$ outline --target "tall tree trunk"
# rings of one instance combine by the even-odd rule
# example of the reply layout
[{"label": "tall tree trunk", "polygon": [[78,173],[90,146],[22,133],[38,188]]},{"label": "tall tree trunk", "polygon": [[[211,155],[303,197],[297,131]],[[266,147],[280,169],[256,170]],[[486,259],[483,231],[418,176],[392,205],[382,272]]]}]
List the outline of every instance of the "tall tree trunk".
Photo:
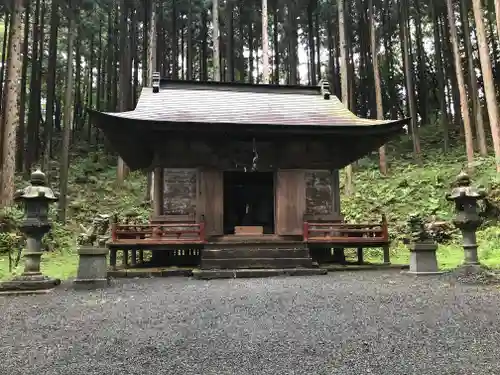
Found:
[{"label": "tall tree trunk", "polygon": [[171,36],[172,60],[172,79],[179,79],[179,66],[178,62],[179,58],[178,34],[177,19],[178,14],[176,0],[172,0],[172,6],[171,11],[172,15]]},{"label": "tall tree trunk", "polygon": [[216,81],[221,81],[220,52],[220,36],[219,13],[219,0],[213,0],[212,17],[213,30],[212,31],[213,49],[213,53],[212,62],[214,75],[213,80]]},{"label": "tall tree trunk", "polygon": [[2,152],[0,162],[0,167],[2,171],[0,185],[0,207],[5,207],[13,204],[14,188],[15,185],[14,178],[15,177],[17,132],[19,125],[19,82],[21,74],[21,45],[23,37],[23,31],[22,14],[24,10],[24,0],[14,0],[13,5],[13,10],[11,14],[11,44],[9,50],[5,90],[5,103],[4,132],[2,136]]},{"label": "tall tree trunk", "polygon": [[[309,79],[310,85],[317,85],[316,72],[315,49],[314,36],[314,30],[315,32],[314,23],[314,17],[315,5],[312,0],[310,0],[307,7],[308,39],[308,51],[309,65],[308,63]],[[318,78],[321,79],[321,77]]]},{"label": "tall tree trunk", "polygon": [[423,39],[421,10],[420,6],[421,2],[420,0],[415,0],[414,5],[416,18],[415,19],[415,30],[416,46],[418,62],[418,113],[420,113],[422,126],[428,124],[428,92],[426,74],[426,58]]},{"label": "tall tree trunk", "polygon": [[[5,12],[4,30],[2,44],[2,56],[0,64],[1,64],[0,69],[0,124],[2,123],[3,115],[2,116],[4,105],[3,94],[4,82],[5,70],[7,54],[8,42],[10,38],[10,32],[9,34],[10,24],[10,16],[8,12]],[[1,142],[1,136],[0,139]]]},{"label": "tall tree trunk", "polygon": [[226,32],[225,48],[225,63],[222,68],[223,71],[225,66],[225,74],[222,75],[225,77],[225,82],[234,82],[235,78],[234,71],[234,4],[232,0],[227,0],[226,2],[224,15],[225,20],[224,20]]},{"label": "tall tree trunk", "polygon": [[186,77],[187,80],[193,80],[193,57],[194,53],[193,48],[193,9],[192,0],[188,0],[188,8],[187,31],[187,39],[186,62],[187,66]]},{"label": "tall tree trunk", "polygon": [[[149,27],[147,31],[148,35],[148,43],[145,45],[146,49],[144,53],[147,57],[147,66],[145,78],[143,83],[143,87],[147,87],[151,85],[152,74],[157,71],[157,32],[158,20],[159,20],[157,12],[156,0],[149,0],[149,7],[146,13],[148,14],[149,20]],[[151,201],[152,198],[151,194],[153,179],[153,173],[148,171],[147,178],[146,201]]]},{"label": "tall tree trunk", "polygon": [[263,83],[268,85],[269,81],[269,46],[268,23],[268,5],[267,0],[262,0],[262,40],[263,62]]},{"label": "tall tree trunk", "polygon": [[448,101],[450,109],[449,112],[451,118],[454,126],[462,131],[461,121],[460,112],[461,114],[459,93],[454,63],[450,33],[447,20],[447,13],[446,8],[441,26],[442,30],[441,34],[442,34],[444,58],[445,65],[450,68],[445,70],[446,81],[448,85],[448,90],[449,96]]},{"label": "tall tree trunk", "polygon": [[[120,100],[120,111],[123,112],[129,110],[130,84],[130,76],[131,70],[129,64],[129,55],[130,45],[128,25],[128,5],[127,7],[128,0],[123,0],[121,12],[120,31],[120,52],[121,50],[119,68],[120,75],[119,80],[120,92],[119,90]],[[123,183],[129,172],[128,168],[121,157],[118,157],[117,176],[117,183]]]},{"label": "tall tree trunk", "polygon": [[[338,10],[339,37],[340,41],[340,62],[341,88],[342,102],[345,107],[349,108],[348,74],[347,57],[348,53],[347,49],[348,49],[346,38],[345,21],[345,17],[344,0],[337,0]],[[352,171],[352,165],[346,166],[346,181],[345,183],[346,195],[351,195],[353,190]]]},{"label": "tall tree trunk", "polygon": [[[467,57],[469,81],[472,106],[472,114],[471,129],[475,127],[479,151],[482,156],[486,156],[488,152],[487,147],[481,104],[479,98],[477,78],[475,68],[472,44],[471,39],[469,20],[469,4],[465,1],[460,1],[463,30],[464,32],[464,41]],[[472,126],[473,123],[476,126]]]},{"label": "tall tree trunk", "polygon": [[418,163],[422,163],[420,143],[417,121],[417,113],[415,99],[413,62],[411,57],[409,29],[408,4],[408,0],[401,0],[401,13],[400,11],[403,34],[403,53],[405,62],[406,70],[405,74],[406,78],[406,87],[408,104],[411,121],[410,129],[412,137],[414,154],[415,159]]},{"label": "tall tree trunk", "polygon": [[446,104],[446,97],[443,66],[442,45],[440,33],[439,20],[437,12],[437,6],[436,2],[440,0],[431,0],[430,9],[433,22],[433,30],[435,50],[435,66],[437,81],[437,93],[436,93],[439,103],[439,115],[440,123],[443,134],[443,147],[445,154],[449,149],[449,139],[448,120]]},{"label": "tall tree trunk", "polygon": [[[380,75],[378,60],[378,49],[377,49],[375,21],[374,17],[373,0],[369,0],[369,14],[371,47],[372,60],[376,106],[377,119],[383,119],[384,117],[382,94]],[[387,175],[386,147],[385,145],[380,147],[379,152],[379,166],[380,170],[383,175]]]},{"label": "tall tree trunk", "polygon": [[200,67],[201,73],[200,71],[202,81],[209,81],[208,66],[208,27],[207,23],[208,13],[206,9],[202,9],[201,18],[202,27],[201,28],[201,35],[202,39],[201,46]]},{"label": "tall tree trunk", "polygon": [[485,94],[487,103],[489,119],[494,147],[497,172],[500,172],[500,125],[499,110],[495,90],[492,71],[492,66],[489,52],[488,43],[486,37],[484,22],[484,15],[482,7],[481,0],[472,0],[474,17],[476,24],[476,30],[478,42],[478,47]]},{"label": "tall tree trunk", "polygon": [[59,180],[60,197],[58,207],[58,220],[63,223],[66,221],[67,198],[68,190],[69,152],[72,120],[71,118],[73,98],[73,87],[74,83],[73,70],[73,51],[76,37],[75,28],[77,24],[78,9],[73,9],[69,6],[67,42],[68,40],[67,52],[66,75],[66,83],[64,103],[64,120],[63,137],[61,153],[60,182]]},{"label": "tall tree trunk", "polygon": [[107,51],[106,62],[106,83],[105,87],[106,97],[106,109],[109,111],[115,111],[116,109],[113,105],[113,90],[112,90],[114,75],[114,50],[113,46],[114,42],[114,38],[116,38],[113,27],[113,17],[115,13],[113,8],[108,12],[107,39],[107,43],[106,47]]},{"label": "tall tree trunk", "polygon": [[298,80],[298,29],[297,20],[297,9],[298,5],[296,0],[288,1],[289,4],[288,9],[288,33],[287,37],[289,44],[288,56],[289,62],[290,85],[296,85]]},{"label": "tall tree trunk", "polygon": [[47,173],[47,177],[50,178],[49,162],[52,150],[52,137],[54,125],[54,111],[56,88],[56,78],[57,56],[58,35],[60,19],[59,14],[59,3],[57,0],[53,0],[51,8],[50,31],[50,36],[48,49],[49,55],[48,63],[47,82],[46,118],[43,136],[44,143],[43,160],[43,167]]},{"label": "tall tree trunk", "polygon": [[496,0],[494,0],[495,6],[496,21],[498,38],[500,41],[500,1]]},{"label": "tall tree trunk", "polygon": [[[466,151],[468,163],[468,169],[470,170],[473,168],[474,154],[472,132],[468,107],[468,103],[463,72],[461,64],[461,57],[458,42],[458,36],[452,0],[446,0],[451,42],[453,49],[455,68],[460,97],[461,112],[463,124],[466,143]],[[468,38],[467,34],[464,38]]]},{"label": "tall tree trunk", "polygon": [[274,0],[273,24],[273,34],[274,56],[274,65],[273,80],[274,84],[280,84],[280,68],[281,64],[280,57],[280,46],[279,39],[280,35],[279,28],[279,17],[280,15],[278,11],[278,0]]},{"label": "tall tree trunk", "polygon": [[147,86],[151,85],[152,74],[158,70],[157,61],[157,27],[159,19],[158,18],[157,9],[155,5],[154,0],[151,0],[150,19],[149,38],[148,52],[147,50],[148,56],[147,79],[143,86]]},{"label": "tall tree trunk", "polygon": [[35,7],[34,22],[32,32],[33,37],[32,42],[32,56],[31,67],[29,104],[29,108],[27,124],[27,143],[25,159],[25,170],[29,171],[37,159],[37,154],[39,143],[39,137],[40,101],[40,96],[41,84],[39,74],[41,67],[41,61],[44,56],[39,56],[39,43],[41,43],[41,29],[40,24],[41,2],[40,0],[36,0]]},{"label": "tall tree trunk", "polygon": [[20,172],[23,171],[27,174],[29,174],[29,170],[24,169],[24,159],[26,152],[25,140],[26,118],[27,94],[28,71],[29,61],[28,54],[29,56],[29,34],[31,10],[31,4],[28,0],[26,4],[24,24],[24,38],[22,55],[23,57],[21,76],[21,82],[19,106],[19,124],[17,133],[16,170]]}]

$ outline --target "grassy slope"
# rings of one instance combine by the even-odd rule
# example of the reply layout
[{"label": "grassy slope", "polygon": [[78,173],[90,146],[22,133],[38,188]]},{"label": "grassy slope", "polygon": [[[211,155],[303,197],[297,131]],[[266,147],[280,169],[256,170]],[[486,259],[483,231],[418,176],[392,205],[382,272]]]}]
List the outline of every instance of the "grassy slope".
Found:
[{"label": "grassy slope", "polygon": [[[355,194],[351,197],[343,197],[343,211],[349,221],[379,220],[381,212],[385,212],[390,222],[391,233],[395,239],[392,250],[392,262],[397,263],[407,263],[409,254],[407,250],[400,240],[405,230],[405,224],[409,214],[415,212],[421,213],[424,217],[450,220],[453,214],[453,205],[445,200],[445,194],[450,191],[450,183],[460,171],[465,161],[458,151],[445,157],[437,153],[425,155],[426,162],[421,166],[417,166],[401,157],[397,162],[391,161],[390,177],[381,177],[376,168],[376,163],[364,160],[355,174]],[[123,186],[115,186],[115,168],[108,166],[109,160],[101,156],[91,154],[85,159],[75,160],[70,172],[70,190],[69,223],[65,226],[56,225],[53,242],[58,249],[52,253],[44,255],[42,268],[45,273],[54,277],[67,278],[75,275],[77,262],[75,253],[76,235],[81,231],[80,224],[87,225],[95,214],[118,212],[122,214],[133,211],[142,216],[147,217],[150,211],[144,201],[146,183],[144,175],[137,173],[132,174]],[[481,260],[488,266],[500,268],[500,226],[492,224],[478,233]],[[484,186],[495,198],[497,189],[500,185],[500,178],[495,172],[492,158],[478,159],[473,177],[476,184]],[[439,246],[438,259],[441,267],[448,268],[456,267],[462,261],[463,253],[458,244],[453,243]],[[0,278],[8,277],[8,262],[6,256],[0,256]],[[378,250],[369,253],[370,260],[380,259]],[[20,272],[22,267],[18,267],[16,272]],[[86,183],[76,181],[84,179]]]},{"label": "grassy slope", "polygon": [[[453,204],[446,201],[445,196],[451,189],[450,185],[458,174],[462,170],[466,160],[461,153],[455,152],[443,157],[440,152],[425,155],[426,162],[421,166],[416,166],[411,160],[392,162],[389,178],[380,176],[375,164],[367,165],[355,174],[356,191],[352,197],[343,197],[343,211],[348,220],[355,221],[380,217],[381,212],[385,212],[389,220],[391,234],[395,239],[392,250],[392,262],[397,263],[408,263],[409,253],[401,241],[406,229],[406,221],[411,213],[418,213],[428,220],[441,220],[450,221],[453,216]],[[500,268],[500,227],[495,223],[490,222],[487,227],[479,231],[478,237],[481,261],[486,265],[496,268]],[[500,188],[500,178],[495,171],[494,158],[477,158],[472,176],[474,185],[487,189],[491,201],[497,201]],[[458,243],[459,237],[455,243],[440,246],[438,252],[438,260],[442,268],[453,268],[460,264],[464,254]]]}]

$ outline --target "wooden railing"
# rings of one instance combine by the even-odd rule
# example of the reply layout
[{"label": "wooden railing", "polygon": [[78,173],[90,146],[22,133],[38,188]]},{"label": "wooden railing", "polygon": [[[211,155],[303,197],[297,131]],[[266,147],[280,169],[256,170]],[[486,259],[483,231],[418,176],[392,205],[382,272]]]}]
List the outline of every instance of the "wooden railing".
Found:
[{"label": "wooden railing", "polygon": [[[357,256],[359,264],[363,264],[363,250],[366,248],[383,248],[383,260],[385,264],[390,264],[389,244],[390,244],[387,221],[384,214],[381,223],[350,224],[338,222],[304,222],[303,234],[304,242],[308,243],[311,249],[313,259],[317,259],[318,262],[326,262],[331,261],[335,254],[332,250],[346,248],[357,248]],[[345,262],[345,259],[336,259],[335,261]]]},{"label": "wooden railing", "polygon": [[350,224],[346,223],[304,222],[303,234],[304,242],[313,243],[328,243],[342,245],[347,245],[352,243],[356,245],[367,244],[365,245],[388,243],[389,239],[387,221],[383,214],[381,223]]},{"label": "wooden railing", "polygon": [[175,244],[201,244],[205,243],[205,227],[204,223],[179,223],[163,224],[112,224],[111,237],[111,244],[151,244],[160,243],[164,244],[168,243]]}]

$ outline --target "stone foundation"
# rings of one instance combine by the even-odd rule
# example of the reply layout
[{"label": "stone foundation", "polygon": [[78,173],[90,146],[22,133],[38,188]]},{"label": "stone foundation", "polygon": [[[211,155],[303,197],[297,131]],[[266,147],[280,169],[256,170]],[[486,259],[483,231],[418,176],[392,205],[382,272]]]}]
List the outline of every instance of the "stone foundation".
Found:
[{"label": "stone foundation", "polygon": [[50,291],[62,282],[58,279],[54,279],[44,276],[40,273],[35,273],[31,274],[24,274],[13,279],[13,280],[0,283],[0,294],[5,295],[34,294],[41,294],[50,292]]}]

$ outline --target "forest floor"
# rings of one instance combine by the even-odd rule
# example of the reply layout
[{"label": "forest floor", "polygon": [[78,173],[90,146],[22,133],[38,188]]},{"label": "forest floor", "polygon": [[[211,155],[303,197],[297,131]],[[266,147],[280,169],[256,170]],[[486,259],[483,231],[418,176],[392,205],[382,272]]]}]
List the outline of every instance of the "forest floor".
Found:
[{"label": "forest floor", "polygon": [[[370,220],[379,220],[382,212],[387,214],[392,239],[391,258],[393,263],[408,263],[409,253],[402,240],[407,234],[406,222],[410,213],[418,213],[429,222],[441,221],[450,222],[453,215],[453,204],[446,201],[445,196],[451,189],[452,183],[465,164],[462,148],[458,146],[446,156],[440,150],[424,153],[424,163],[420,166],[414,164],[410,153],[398,153],[397,159],[389,159],[391,173],[385,178],[378,172],[376,158],[361,160],[355,168],[354,177],[355,192],[350,197],[342,196],[342,211],[349,222],[360,222]],[[65,279],[75,276],[77,267],[76,238],[98,214],[134,214],[146,220],[150,213],[150,206],[146,199],[146,176],[137,172],[131,173],[123,185],[117,186],[115,158],[99,153],[87,153],[85,158],[75,157],[70,168],[68,222],[64,225],[55,222],[52,234],[45,240],[46,246],[52,250],[43,256],[42,271],[50,276]],[[492,268],[500,268],[500,225],[497,221],[498,212],[489,212],[489,216],[478,233],[480,259],[483,264]],[[494,162],[492,158],[477,158],[472,175],[474,185],[485,188],[492,204],[500,203],[500,176],[495,171]],[[439,245],[438,260],[442,269],[450,269],[459,265],[463,258],[459,234],[454,230],[449,241]],[[0,233],[0,279],[9,277],[9,259],[5,250],[19,239],[15,233]],[[16,207],[3,213],[4,217],[11,217],[18,220],[22,214]],[[367,260],[374,261],[381,260],[379,251],[368,252]],[[53,165],[53,188],[57,187],[57,165]],[[22,261],[13,272],[22,272]],[[19,187],[27,183],[19,179]],[[18,250],[14,250],[11,257],[15,257]],[[51,207],[55,218],[56,208]],[[395,153],[389,148],[390,155]]]}]

